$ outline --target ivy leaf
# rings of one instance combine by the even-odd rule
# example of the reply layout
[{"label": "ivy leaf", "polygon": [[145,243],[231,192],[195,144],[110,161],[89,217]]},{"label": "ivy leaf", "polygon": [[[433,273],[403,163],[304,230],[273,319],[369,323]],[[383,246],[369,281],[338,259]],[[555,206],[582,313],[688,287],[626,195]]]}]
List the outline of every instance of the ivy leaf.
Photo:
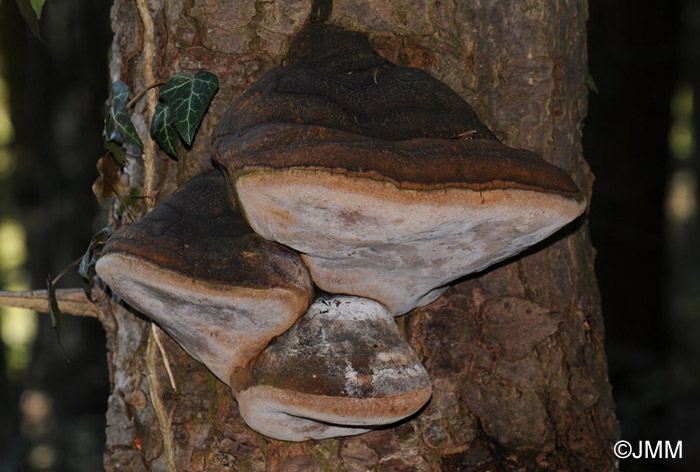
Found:
[{"label": "ivy leaf", "polygon": [[95,265],[100,256],[104,245],[112,232],[112,226],[108,225],[95,234],[91,240],[87,250],[82,258],[78,268],[78,272],[83,279],[85,292],[89,300],[92,300],[91,295],[91,291],[96,273],[95,269]]},{"label": "ivy leaf", "polygon": [[112,127],[110,131],[109,139],[120,143],[131,144],[143,148],[143,144],[137,133],[129,115],[126,106],[114,106],[114,103],[110,108],[110,115]]},{"label": "ivy leaf", "polygon": [[44,42],[41,32],[41,26],[39,20],[41,14],[37,14],[33,2],[29,0],[16,0],[17,7],[22,16],[32,32],[38,39]]},{"label": "ivy leaf", "polygon": [[124,83],[118,80],[113,83],[111,91],[112,99],[112,104],[117,103],[121,105],[126,105],[131,92],[128,86]]},{"label": "ivy leaf", "polygon": [[590,73],[588,73],[585,80],[586,84],[589,89],[590,90],[598,94],[599,92],[596,84],[593,77]]},{"label": "ivy leaf", "polygon": [[210,103],[219,86],[218,76],[206,71],[200,71],[193,77],[185,73],[176,74],[160,89],[159,96],[171,109],[173,121],[178,132],[187,145],[191,145],[195,134]]},{"label": "ivy leaf", "polygon": [[109,136],[113,128],[112,121],[110,114],[108,113],[105,117],[105,122],[102,134],[104,147],[112,156],[114,160],[118,165],[121,170],[126,165],[126,156],[124,148],[119,142],[111,140]]},{"label": "ivy leaf", "polygon": [[41,19],[41,16],[45,2],[47,0],[29,0],[32,9],[35,13],[37,19]]},{"label": "ivy leaf", "polygon": [[127,103],[130,91],[127,85],[120,81],[116,81],[112,86],[112,98],[108,115],[105,121],[105,129],[108,140],[115,141],[119,143],[131,144],[143,148],[143,143],[137,133],[129,115],[127,107]]},{"label": "ivy leaf", "polygon": [[159,101],[152,120],[150,132],[152,136],[161,148],[176,160],[178,159],[177,148],[177,131],[173,119],[172,113],[169,106]]},{"label": "ivy leaf", "polygon": [[65,320],[61,311],[58,304],[55,292],[55,287],[50,276],[47,276],[47,291],[49,299],[49,313],[51,317],[52,327],[55,329],[65,326]]},{"label": "ivy leaf", "polygon": [[[124,83],[120,81],[115,81],[112,85],[110,93],[111,97],[110,102],[110,113],[113,109],[117,109],[122,107],[126,107],[131,92],[128,86]],[[106,129],[109,133],[114,129],[115,125],[112,112],[106,116],[105,125]]]},{"label": "ivy leaf", "polygon": [[126,157],[124,149],[120,144],[115,141],[109,140],[104,140],[104,146],[111,156],[119,168],[119,169],[123,169],[126,164]]},{"label": "ivy leaf", "polygon": [[58,345],[69,363],[71,362],[61,341],[59,329],[65,326],[65,319],[58,305],[55,291],[55,287],[50,276],[47,276],[46,282],[47,284],[47,290],[49,306],[49,310],[52,326],[56,334]]}]

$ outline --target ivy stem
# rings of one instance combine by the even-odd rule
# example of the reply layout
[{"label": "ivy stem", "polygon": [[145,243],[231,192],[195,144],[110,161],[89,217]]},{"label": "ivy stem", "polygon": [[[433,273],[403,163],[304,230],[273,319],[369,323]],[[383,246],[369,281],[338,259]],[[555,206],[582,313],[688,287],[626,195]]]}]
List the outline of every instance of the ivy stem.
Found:
[{"label": "ivy stem", "polygon": [[127,108],[132,108],[136,102],[142,98],[148,91],[156,87],[162,86],[168,82],[166,81],[158,81],[152,83],[148,85],[142,90],[133,97],[127,104]]},{"label": "ivy stem", "polygon": [[53,279],[51,283],[54,285],[71,269],[75,267],[81,262],[82,258],[82,256],[72,262],[67,266]]},{"label": "ivy stem", "polygon": [[123,198],[115,187],[109,180],[105,179],[104,182],[108,183],[107,184],[123,206],[127,214],[130,218],[132,222],[136,222],[136,219],[129,209],[129,206],[128,206]]}]

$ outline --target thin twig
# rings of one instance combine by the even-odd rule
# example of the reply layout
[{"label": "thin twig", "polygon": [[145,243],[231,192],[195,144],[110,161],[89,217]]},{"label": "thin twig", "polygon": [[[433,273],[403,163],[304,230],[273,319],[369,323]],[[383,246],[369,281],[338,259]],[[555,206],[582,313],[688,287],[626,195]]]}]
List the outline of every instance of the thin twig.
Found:
[{"label": "thin twig", "polygon": [[[46,289],[20,292],[6,291],[0,291],[0,307],[14,307],[28,309],[49,314],[48,294]],[[56,289],[56,298],[62,311],[68,313],[79,316],[98,317],[98,312],[94,305],[87,297],[83,289]]]},{"label": "thin twig", "polygon": [[154,323],[152,323],[152,332],[161,355],[165,369],[168,374],[172,388],[176,391],[177,390],[173,374],[170,366],[169,359],[159,337],[160,328]]},{"label": "thin twig", "polygon": [[156,370],[156,358],[157,344],[154,332],[151,330],[147,345],[146,361],[151,402],[159,424],[163,441],[163,447],[166,457],[167,466],[169,472],[176,472],[172,426],[170,416],[166,413],[164,405],[160,396],[160,386]]}]

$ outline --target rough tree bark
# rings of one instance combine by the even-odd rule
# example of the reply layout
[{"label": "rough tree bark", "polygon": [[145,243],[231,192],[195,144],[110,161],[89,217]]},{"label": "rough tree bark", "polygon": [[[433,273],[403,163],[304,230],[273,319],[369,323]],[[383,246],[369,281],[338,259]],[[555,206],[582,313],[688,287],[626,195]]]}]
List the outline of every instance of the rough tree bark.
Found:
[{"label": "rough tree bark", "polygon": [[[113,392],[109,400],[105,469],[110,470],[222,471],[227,470],[382,470],[610,470],[616,468],[611,448],[618,434],[603,348],[603,325],[585,219],[580,220],[519,258],[458,283],[438,300],[399,319],[399,325],[429,371],[434,384],[433,400],[415,417],[400,425],[356,437],[296,444],[275,441],[256,434],[243,424],[228,388],[161,333],[173,369],[177,390],[171,387],[148,323],[104,300],[100,316],[106,330]],[[378,51],[393,62],[425,69],[451,86],[473,106],[485,123],[507,144],[532,150],[568,171],[590,198],[592,175],[581,155],[581,129],[586,110],[585,0],[467,1],[388,0],[379,2],[335,0],[329,21],[367,33]],[[285,2],[202,0],[172,1],[116,0],[112,13],[114,35],[111,77],[128,83],[134,91],[179,71],[209,70],[219,75],[221,86],[192,147],[177,163],[159,152],[131,158],[124,178],[159,201],[190,177],[210,167],[210,130],[234,98],[265,72],[280,63],[290,39],[303,25],[312,9],[311,0]],[[153,96],[136,104],[135,121],[144,140]]]}]

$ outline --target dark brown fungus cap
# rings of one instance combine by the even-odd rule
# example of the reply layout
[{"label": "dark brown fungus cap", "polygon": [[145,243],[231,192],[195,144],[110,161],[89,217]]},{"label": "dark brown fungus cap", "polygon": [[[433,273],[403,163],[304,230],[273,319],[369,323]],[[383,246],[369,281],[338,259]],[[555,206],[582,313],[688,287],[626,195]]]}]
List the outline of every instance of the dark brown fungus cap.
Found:
[{"label": "dark brown fungus cap", "polygon": [[300,251],[317,285],[328,292],[354,294],[383,302],[395,316],[436,299],[448,282],[507,258],[540,241],[583,213],[585,200],[568,174],[531,152],[502,145],[480,121],[471,107],[446,85],[421,70],[394,66],[372,50],[366,37],[323,24],[311,24],[290,47],[289,65],[270,71],[233,103],[215,131],[214,157],[230,177],[246,217],[256,233]]},{"label": "dark brown fungus cap", "polygon": [[259,125],[273,122],[315,125],[339,130],[363,136],[392,141],[423,137],[443,138],[450,139],[466,131],[476,131],[472,138],[496,139],[490,130],[482,123],[470,105],[445,84],[420,69],[397,66],[379,56],[372,48],[365,35],[340,29],[327,24],[311,23],[294,39],[286,59],[288,66],[275,68],[267,73],[231,105],[214,131],[214,137],[227,141],[238,136]]},{"label": "dark brown fungus cap", "polygon": [[312,302],[313,286],[307,270],[297,254],[287,248],[256,235],[241,216],[234,212],[228,202],[224,179],[218,171],[211,171],[188,181],[183,189],[170,196],[139,222],[120,228],[109,239],[96,266],[97,273],[115,293],[163,327],[180,345],[227,384],[234,370],[244,365],[264,349],[270,339],[287,330]]},{"label": "dark brown fungus cap", "polygon": [[417,412],[430,399],[431,387],[428,375],[415,353],[401,336],[391,315],[384,306],[373,300],[342,295],[319,298],[289,331],[272,341],[256,361],[247,368],[237,372],[231,382],[241,413],[247,424],[257,431],[273,438],[294,441],[360,434],[380,425],[395,423]]}]

